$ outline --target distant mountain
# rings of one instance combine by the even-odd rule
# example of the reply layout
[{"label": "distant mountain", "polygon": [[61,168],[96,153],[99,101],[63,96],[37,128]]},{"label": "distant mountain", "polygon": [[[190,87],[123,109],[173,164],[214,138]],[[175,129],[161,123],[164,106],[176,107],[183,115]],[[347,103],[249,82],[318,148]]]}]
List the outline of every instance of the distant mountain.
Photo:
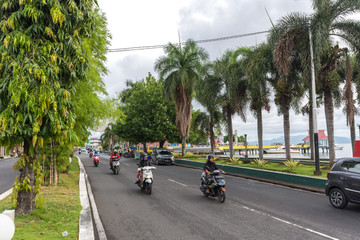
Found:
[{"label": "distant mountain", "polygon": [[[284,139],[283,137],[279,137],[269,140],[263,140],[263,144],[266,145],[271,145],[275,143],[284,143]],[[302,140],[306,137],[303,135],[299,135],[295,136],[290,136],[290,143],[293,144],[303,143]],[[343,143],[350,143],[350,138],[344,137],[339,137],[335,136],[335,142],[336,144]],[[258,145],[258,141],[253,141],[248,143],[251,145]]]}]

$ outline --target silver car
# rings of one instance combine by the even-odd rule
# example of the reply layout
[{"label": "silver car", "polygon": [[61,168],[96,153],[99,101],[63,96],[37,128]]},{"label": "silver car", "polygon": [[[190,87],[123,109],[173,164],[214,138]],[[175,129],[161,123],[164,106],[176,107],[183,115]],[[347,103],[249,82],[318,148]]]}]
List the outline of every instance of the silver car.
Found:
[{"label": "silver car", "polygon": [[155,148],[157,149],[153,149],[151,155],[151,159],[152,163],[157,165],[160,164],[169,164],[173,165],[175,162],[174,156],[172,154],[169,150],[160,148]]}]

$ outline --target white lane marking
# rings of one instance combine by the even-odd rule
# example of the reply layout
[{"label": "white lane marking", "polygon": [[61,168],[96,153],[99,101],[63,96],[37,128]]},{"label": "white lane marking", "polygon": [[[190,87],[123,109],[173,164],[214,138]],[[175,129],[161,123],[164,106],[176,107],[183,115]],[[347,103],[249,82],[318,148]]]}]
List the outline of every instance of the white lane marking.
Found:
[{"label": "white lane marking", "polygon": [[301,226],[297,224],[292,223],[283,219],[276,217],[266,213],[258,211],[254,209],[244,206],[242,206],[243,208],[262,215],[267,216],[271,218],[281,222],[307,231],[321,236],[329,239],[336,240],[340,240],[337,238],[335,238],[317,231]]},{"label": "white lane marking", "polygon": [[0,195],[0,201],[7,197],[8,196],[12,193],[13,188],[10,189],[5,192],[1,194]]},{"label": "white lane marking", "polygon": [[168,179],[169,181],[179,184],[179,185],[187,187],[188,185],[181,183],[171,179]]},{"label": "white lane marking", "polygon": [[123,165],[130,166],[130,165],[126,163],[122,163],[125,164]]}]

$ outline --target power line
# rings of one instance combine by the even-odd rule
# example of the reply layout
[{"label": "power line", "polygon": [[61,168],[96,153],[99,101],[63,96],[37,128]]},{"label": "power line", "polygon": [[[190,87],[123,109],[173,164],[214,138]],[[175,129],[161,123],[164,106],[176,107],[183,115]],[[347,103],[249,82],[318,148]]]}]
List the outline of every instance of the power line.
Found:
[{"label": "power line", "polygon": [[[268,33],[271,31],[269,30],[265,31],[262,31],[250,33],[242,34],[235,35],[217,38],[208,39],[198,40],[194,41],[197,43],[205,43],[218,41],[222,41],[232,39],[239,38],[256,35],[267,33]],[[162,45],[155,45],[145,46],[129,47],[123,48],[109,49],[108,52],[121,52],[130,51],[145,50],[154,49],[163,48],[169,44],[164,44]],[[180,43],[175,43],[172,45],[177,45]],[[185,42],[184,42],[181,44],[185,44]]]}]

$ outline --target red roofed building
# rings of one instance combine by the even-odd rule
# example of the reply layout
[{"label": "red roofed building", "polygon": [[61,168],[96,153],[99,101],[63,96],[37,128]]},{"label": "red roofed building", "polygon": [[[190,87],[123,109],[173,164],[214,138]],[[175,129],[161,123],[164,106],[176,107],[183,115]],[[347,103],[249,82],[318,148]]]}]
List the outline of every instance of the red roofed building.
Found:
[{"label": "red roofed building", "polygon": [[[328,146],[328,136],[326,136],[324,131],[326,130],[318,130],[319,146],[321,147]],[[310,145],[310,137],[308,136],[306,137],[302,140],[306,145]]]}]

